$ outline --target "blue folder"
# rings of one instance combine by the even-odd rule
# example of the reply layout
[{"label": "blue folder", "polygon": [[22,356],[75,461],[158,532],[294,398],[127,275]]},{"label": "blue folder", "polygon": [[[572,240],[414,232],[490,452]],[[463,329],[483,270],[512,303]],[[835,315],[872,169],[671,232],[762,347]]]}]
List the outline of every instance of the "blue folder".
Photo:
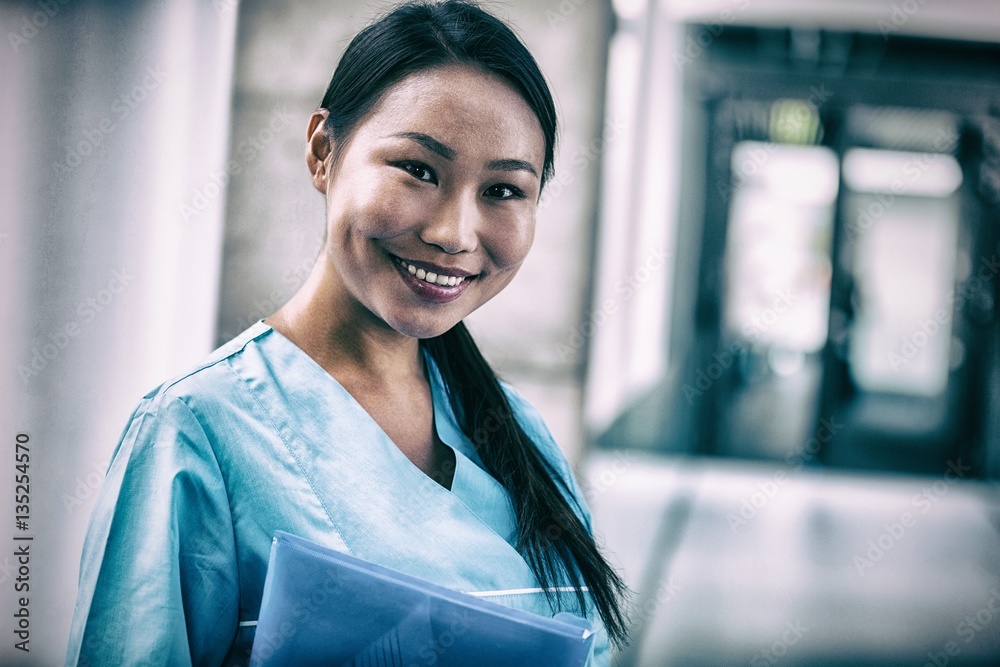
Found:
[{"label": "blue folder", "polygon": [[412,667],[431,665],[438,667],[522,667],[534,665],[549,667],[584,667],[595,637],[588,620],[563,612],[551,618],[493,603],[327,548],[278,530],[273,540],[260,613],[251,656],[251,665],[321,665],[353,667]]}]

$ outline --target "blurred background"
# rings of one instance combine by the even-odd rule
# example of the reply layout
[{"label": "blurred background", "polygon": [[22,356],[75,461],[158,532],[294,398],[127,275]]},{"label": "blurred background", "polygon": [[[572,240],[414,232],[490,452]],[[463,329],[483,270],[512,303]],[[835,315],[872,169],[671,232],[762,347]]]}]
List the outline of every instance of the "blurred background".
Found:
[{"label": "blurred background", "polygon": [[[553,87],[562,126],[555,173],[539,204],[535,248],[512,286],[471,318],[470,326],[496,368],[540,409],[578,472],[594,514],[597,538],[635,592],[632,645],[616,657],[616,665],[995,665],[1000,663],[1000,327],[996,311],[1000,249],[1000,4],[990,0],[534,0],[486,4],[511,22],[535,55]],[[334,2],[36,0],[0,3],[0,133],[6,158],[0,162],[0,315],[2,320],[0,429],[13,476],[15,441],[25,433],[32,449],[30,530],[15,529],[12,491],[0,498],[6,544],[0,551],[0,663],[57,665],[64,655],[87,519],[121,430],[140,396],[283,304],[301,286],[319,250],[324,202],[309,183],[303,157],[306,122],[351,36],[391,2]],[[14,535],[32,535],[30,655],[14,649]]]}]

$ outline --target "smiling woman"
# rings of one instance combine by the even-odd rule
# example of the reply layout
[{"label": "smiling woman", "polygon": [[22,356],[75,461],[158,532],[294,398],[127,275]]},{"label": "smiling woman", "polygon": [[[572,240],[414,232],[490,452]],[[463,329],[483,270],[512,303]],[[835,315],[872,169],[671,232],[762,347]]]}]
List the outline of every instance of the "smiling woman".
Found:
[{"label": "smiling woman", "polygon": [[243,664],[250,655],[273,532],[283,530],[439,584],[543,615],[569,610],[592,619],[599,631],[589,665],[609,665],[609,641],[625,642],[624,585],[594,544],[588,510],[568,464],[539,415],[510,387],[499,382],[462,323],[464,318],[500,292],[514,277],[532,245],[537,202],[552,169],[556,122],[551,96],[533,58],[506,25],[471,4],[405,4],[363,30],[346,49],[320,107],[307,122],[305,158],[314,187],[326,198],[326,234],[322,251],[302,288],[287,304],[216,351],[200,367],[158,387],[143,399],[119,443],[87,535],[67,664]]},{"label": "smiling woman", "polygon": [[[521,95],[500,77],[462,63],[439,65],[412,73],[385,91],[367,114],[346,136],[333,133],[330,109],[314,112],[309,124],[307,158],[315,187],[327,197],[326,262],[318,262],[314,274],[301,292],[269,322],[289,336],[295,318],[302,318],[311,308],[324,326],[333,324],[328,300],[316,292],[334,285],[344,325],[369,327],[373,313],[375,328],[402,334],[407,346],[415,348],[415,340],[438,337],[499,292],[513,278],[529,250],[533,236],[535,206],[540,189],[546,142],[538,119]],[[319,332],[323,348],[330,332]]]}]

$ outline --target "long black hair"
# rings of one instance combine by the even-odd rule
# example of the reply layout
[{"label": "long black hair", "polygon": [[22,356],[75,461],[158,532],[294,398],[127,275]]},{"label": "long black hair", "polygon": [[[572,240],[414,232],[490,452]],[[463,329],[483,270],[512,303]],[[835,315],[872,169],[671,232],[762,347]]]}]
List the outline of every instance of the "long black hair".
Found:
[{"label": "long black hair", "polygon": [[[582,586],[588,589],[611,640],[620,646],[627,642],[627,621],[623,607],[628,590],[617,572],[609,565],[571,504],[573,496],[567,480],[544,458],[518,422],[504,390],[462,321],[443,334],[420,342],[435,361],[447,386],[449,399],[463,432],[473,442],[485,467],[508,491],[518,520],[517,546],[551,601],[558,598],[548,590],[566,576],[575,589],[581,610],[587,608]],[[465,64],[500,77],[520,93],[540,121],[546,145],[541,185],[552,175],[557,118],[551,94],[534,58],[509,27],[499,19],[467,2],[449,0],[439,3],[423,1],[405,3],[363,29],[346,48],[320,105],[328,112],[325,129],[334,146],[335,156],[347,137],[388,88],[412,73],[449,64]]]}]

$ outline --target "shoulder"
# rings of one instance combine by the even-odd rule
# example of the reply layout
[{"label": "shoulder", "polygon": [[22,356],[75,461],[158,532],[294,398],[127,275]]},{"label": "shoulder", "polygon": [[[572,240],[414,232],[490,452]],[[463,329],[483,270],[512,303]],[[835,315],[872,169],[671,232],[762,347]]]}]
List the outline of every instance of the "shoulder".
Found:
[{"label": "shoulder", "polygon": [[500,384],[510,404],[513,415],[521,426],[543,451],[547,458],[557,459],[568,464],[564,454],[553,436],[540,412],[510,384],[501,380]]},{"label": "shoulder", "polygon": [[230,362],[244,353],[247,347],[270,330],[263,322],[258,322],[239,335],[219,347],[190,369],[156,386],[143,397],[139,407],[147,412],[155,412],[175,410],[178,403],[185,404],[190,408],[193,404],[222,400],[233,391],[236,378],[230,368]]},{"label": "shoulder", "polygon": [[508,399],[514,416],[525,432],[534,443],[542,456],[561,478],[562,485],[570,499],[578,507],[585,525],[590,529],[590,512],[571,466],[564,452],[552,434],[540,412],[512,386],[503,380],[499,382]]},{"label": "shoulder", "polygon": [[231,409],[239,395],[238,379],[231,369],[229,362],[236,357],[261,334],[267,331],[267,327],[258,323],[218,348],[193,367],[155,387],[141,398],[127,422],[112,458],[118,458],[123,449],[130,450],[149,444],[170,442],[196,448],[211,444],[205,438],[207,424],[213,416]]},{"label": "shoulder", "polygon": [[571,467],[563,451],[552,434],[540,412],[512,386],[503,380],[499,382],[508,400],[514,417],[548,462],[556,468],[564,477],[572,475]]}]

